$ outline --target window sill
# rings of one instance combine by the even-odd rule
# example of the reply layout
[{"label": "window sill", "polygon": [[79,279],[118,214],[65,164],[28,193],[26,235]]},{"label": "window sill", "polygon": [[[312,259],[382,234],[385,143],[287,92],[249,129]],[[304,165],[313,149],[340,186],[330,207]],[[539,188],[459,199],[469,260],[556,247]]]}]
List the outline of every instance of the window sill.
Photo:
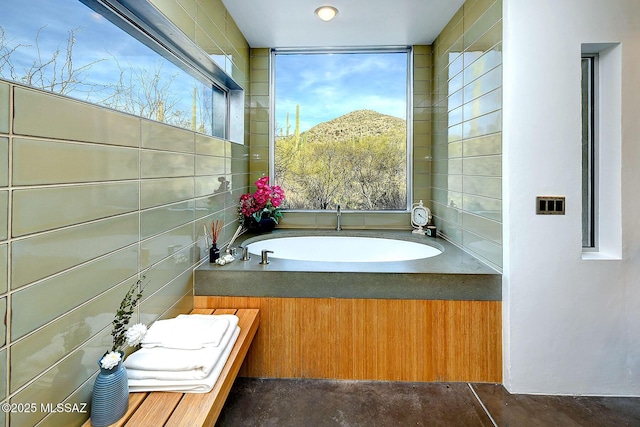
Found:
[{"label": "window sill", "polygon": [[607,253],[599,252],[593,251],[595,252],[582,252],[582,260],[601,260],[605,261],[609,260],[613,261],[622,259],[618,256],[615,256]]}]

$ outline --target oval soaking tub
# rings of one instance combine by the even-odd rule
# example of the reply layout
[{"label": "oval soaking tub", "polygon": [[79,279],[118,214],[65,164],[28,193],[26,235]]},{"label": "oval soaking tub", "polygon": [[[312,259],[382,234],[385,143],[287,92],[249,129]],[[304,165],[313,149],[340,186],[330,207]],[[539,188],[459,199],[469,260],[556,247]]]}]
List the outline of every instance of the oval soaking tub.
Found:
[{"label": "oval soaking tub", "polygon": [[261,240],[248,244],[249,253],[259,256],[263,250],[274,251],[269,254],[269,258],[274,258],[303,261],[330,262],[343,262],[348,263],[408,261],[433,257],[443,253],[440,249],[429,245],[411,241],[374,237],[340,236],[296,236],[292,237],[278,237]]}]

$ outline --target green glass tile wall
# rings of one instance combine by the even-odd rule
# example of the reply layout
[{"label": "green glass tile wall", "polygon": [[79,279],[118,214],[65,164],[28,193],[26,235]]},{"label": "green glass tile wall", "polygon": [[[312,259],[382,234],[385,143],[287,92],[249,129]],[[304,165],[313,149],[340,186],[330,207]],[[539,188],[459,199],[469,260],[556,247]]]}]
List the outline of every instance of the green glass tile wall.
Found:
[{"label": "green glass tile wall", "polygon": [[432,96],[433,106],[432,185],[431,204],[437,228],[449,239],[499,269],[502,267],[502,160],[501,156],[502,94],[502,0],[467,0],[438,37],[433,46],[434,79]]},{"label": "green glass tile wall", "polygon": [[[240,192],[245,191],[249,180],[249,147],[124,114],[0,80],[0,315],[7,320],[0,331],[0,402],[48,404],[89,402],[98,359],[111,344],[111,321],[126,291],[150,267],[138,320],[146,323],[187,312],[192,308],[192,270],[207,257],[203,227],[214,219],[225,219],[222,241],[228,240],[236,230],[236,205]],[[248,87],[250,49],[220,0],[158,0],[152,2],[205,50],[243,87]],[[90,414],[39,412],[0,414],[0,426],[80,425]]]}]

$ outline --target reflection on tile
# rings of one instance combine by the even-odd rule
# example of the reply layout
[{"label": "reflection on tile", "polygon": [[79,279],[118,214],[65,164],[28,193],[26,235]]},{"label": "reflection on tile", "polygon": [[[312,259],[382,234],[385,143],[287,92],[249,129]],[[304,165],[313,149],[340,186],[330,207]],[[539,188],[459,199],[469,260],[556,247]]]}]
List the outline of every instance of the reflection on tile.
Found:
[{"label": "reflection on tile", "polygon": [[186,271],[189,271],[194,262],[193,255],[193,242],[181,248],[176,250],[155,265],[149,270],[146,276],[147,285],[145,289],[145,294],[150,296],[167,285]]},{"label": "reflection on tile", "polygon": [[8,234],[7,230],[8,226],[8,207],[9,191],[0,191],[0,240],[5,240],[8,238],[7,234]]},{"label": "reflection on tile", "polygon": [[225,141],[218,138],[213,137],[201,134],[196,134],[195,139],[195,149],[196,153],[201,154],[213,155],[221,157],[225,156]]},{"label": "reflection on tile", "polygon": [[0,81],[0,133],[9,133],[9,113],[10,109],[9,100],[10,86],[6,83]]},{"label": "reflection on tile", "polygon": [[453,93],[457,91],[463,87],[463,73],[460,73],[455,76],[449,80],[449,85],[448,89],[449,93]]},{"label": "reflection on tile", "polygon": [[[0,345],[3,346],[8,343],[7,336],[7,324],[6,320],[0,323]],[[8,319],[7,318],[7,297],[2,297],[0,300],[0,315],[2,319]]]},{"label": "reflection on tile", "polygon": [[0,245],[0,294],[7,292],[8,288],[7,276],[8,268],[8,244],[4,244]]},{"label": "reflection on tile", "polygon": [[502,110],[496,111],[468,121],[463,123],[463,138],[465,139],[472,138],[493,133],[501,132],[502,128]]},{"label": "reflection on tile", "polygon": [[144,148],[151,148],[164,150],[190,153],[194,153],[195,139],[193,132],[187,132],[183,129],[149,120],[141,120],[141,146]]},{"label": "reflection on tile", "polygon": [[502,244],[502,228],[499,222],[478,216],[466,213],[464,212],[462,226],[467,230],[473,230],[474,234],[479,237],[484,238],[498,244]]},{"label": "reflection on tile", "polygon": [[404,213],[371,213],[364,215],[364,222],[365,228],[378,229],[402,229],[408,227],[410,223],[409,215]]},{"label": "reflection on tile", "polygon": [[310,212],[309,213],[295,212],[288,212],[284,214],[280,224],[284,228],[316,228],[316,219],[314,214]]},{"label": "reflection on tile", "polygon": [[[76,425],[80,419],[86,418],[89,414],[79,414],[85,416],[80,418],[78,413],[71,411],[63,412],[55,412],[47,415],[44,420],[37,425],[40,427],[48,427],[69,426]],[[75,407],[83,407],[83,404],[90,403],[93,389],[94,381],[92,377],[91,379],[81,386],[71,395],[65,399],[63,403],[73,405],[79,405]]]},{"label": "reflection on tile", "polygon": [[9,170],[8,166],[9,150],[8,138],[0,138],[0,186],[5,188],[8,184],[8,180]]},{"label": "reflection on tile", "polygon": [[142,180],[140,184],[140,208],[144,209],[165,204],[168,204],[189,199],[194,197],[194,177],[185,177],[183,178],[153,179],[149,180]]},{"label": "reflection on tile", "polygon": [[[83,303],[118,284],[137,273],[137,247],[132,247],[117,252],[99,260],[45,280],[35,285],[19,291],[12,295],[12,339],[15,340],[56,318],[61,316]],[[59,297],[66,294],[65,298]]]},{"label": "reflection on tile", "polygon": [[[477,40],[481,35],[486,33],[494,24],[502,19],[502,2],[495,2],[469,27],[465,28],[464,39],[464,45],[465,49]],[[465,27],[468,22],[472,22],[465,19]]]},{"label": "reflection on tile", "polygon": [[138,214],[134,213],[52,232],[12,242],[12,278],[11,288],[15,289],[26,284],[90,260],[94,258],[137,242],[138,238]]},{"label": "reflection on tile", "polygon": [[467,157],[462,159],[464,174],[467,175],[475,175],[501,177],[502,173],[502,156],[498,155],[493,156]]},{"label": "reflection on tile", "polygon": [[464,101],[468,102],[477,97],[501,87],[502,83],[502,67],[498,66],[485,74],[480,76],[475,72],[471,73],[465,81],[464,94]]},{"label": "reflection on tile", "polygon": [[502,136],[499,132],[494,134],[484,135],[476,138],[465,140],[463,144],[463,156],[468,157],[486,155],[501,154],[502,150]]},{"label": "reflection on tile", "polygon": [[[73,352],[63,360],[57,363],[61,357],[51,363],[57,364],[45,374],[16,395],[11,399],[11,403],[35,403],[39,409],[42,404],[52,403],[57,404],[62,400],[61,396],[67,396],[80,386],[97,371],[97,360],[104,352],[107,341],[100,339],[107,335],[106,333],[91,340],[83,348]],[[36,411],[34,412],[20,412],[12,413],[11,425],[33,426],[48,413],[46,411]],[[16,389],[12,383],[12,390]]]},{"label": "reflection on tile", "polygon": [[141,178],[148,178],[177,177],[186,176],[194,176],[194,155],[151,151],[141,151]]},{"label": "reflection on tile", "polygon": [[[11,364],[10,391],[14,391],[70,353],[93,335],[105,328],[111,323],[123,297],[136,280],[132,279],[112,289],[87,303],[59,318],[21,340],[11,346],[11,360],[20,360],[24,363]],[[93,373],[96,369],[97,358],[103,354],[107,345],[87,363]],[[53,392],[61,392],[54,388]],[[111,341],[107,339],[106,344]]]},{"label": "reflection on tile", "polygon": [[468,51],[487,51],[488,49],[495,50],[501,50],[502,32],[502,21],[498,21],[495,25],[479,38],[475,41],[467,40],[464,41],[472,43],[468,47]]},{"label": "reflection on tile", "polygon": [[447,183],[448,187],[447,188],[452,191],[456,191],[461,192],[463,191],[463,176],[459,175],[449,175],[447,178]]},{"label": "reflection on tile", "polygon": [[6,348],[0,351],[0,400],[4,400],[7,396],[7,386],[6,388],[7,380],[7,357],[8,353]]},{"label": "reflection on tile", "polygon": [[500,109],[502,105],[502,92],[500,88],[482,96],[477,98],[463,106],[463,119],[466,121]]},{"label": "reflection on tile", "polygon": [[207,195],[227,193],[231,190],[232,184],[229,180],[229,175],[225,176],[201,176],[195,177],[195,197],[199,197]]},{"label": "reflection on tile", "polygon": [[225,174],[225,158],[220,157],[204,156],[198,155],[195,159],[195,174],[199,176],[206,175],[220,175]]},{"label": "reflection on tile", "polygon": [[447,175],[445,174],[433,174],[431,178],[433,187],[435,188],[446,189],[447,187]]},{"label": "reflection on tile", "polygon": [[163,313],[173,306],[184,297],[192,292],[192,283],[193,273],[191,269],[187,270],[150,297],[141,302],[140,306],[141,320],[147,323],[158,318]]},{"label": "reflection on tile", "polygon": [[502,196],[502,181],[501,177],[470,176],[466,175],[463,177],[464,193],[500,199]]},{"label": "reflection on tile", "polygon": [[137,150],[97,145],[64,143],[15,138],[13,142],[13,177],[15,185],[51,184],[134,179],[138,179],[138,155]]},{"label": "reflection on tile", "polygon": [[194,241],[194,224],[189,223],[144,241],[140,243],[141,251],[141,268],[144,269],[151,265],[156,263],[166,257],[174,254],[182,249],[191,245]]},{"label": "reflection on tile", "polygon": [[[13,191],[13,237],[41,231],[131,212],[138,209],[138,184],[133,181],[123,183],[108,183],[100,184],[19,190]],[[55,215],[43,215],[42,212],[55,212]]]},{"label": "reflection on tile", "polygon": [[[218,194],[196,199],[196,220],[209,215],[214,214],[222,210],[225,206],[226,202],[233,203],[232,201],[226,199],[230,198],[230,193],[223,194]],[[234,205],[234,215],[238,216],[237,215]],[[225,219],[225,223],[229,223]]]},{"label": "reflection on tile", "polygon": [[140,119],[132,116],[94,106],[90,104],[42,92],[19,87],[15,87],[14,92],[14,134],[36,136],[77,141],[96,142],[104,144],[133,146],[137,148],[139,144],[140,126]]},{"label": "reflection on tile", "polygon": [[142,239],[164,232],[178,226],[195,220],[195,202],[193,201],[179,203],[146,210],[140,213],[140,231]]},{"label": "reflection on tile", "polygon": [[501,199],[495,199],[484,197],[465,194],[463,198],[463,206],[464,210],[496,221],[502,221],[502,217],[501,213],[502,207]]}]

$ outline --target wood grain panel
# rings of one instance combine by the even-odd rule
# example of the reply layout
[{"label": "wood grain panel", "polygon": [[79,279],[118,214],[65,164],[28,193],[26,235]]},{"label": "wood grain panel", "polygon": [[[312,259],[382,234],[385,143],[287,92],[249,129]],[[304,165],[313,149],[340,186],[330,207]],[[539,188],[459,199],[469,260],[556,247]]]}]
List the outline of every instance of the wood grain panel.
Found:
[{"label": "wood grain panel", "polygon": [[501,302],[492,301],[397,300],[231,297],[197,297],[194,301],[195,308],[236,307],[261,309],[261,325],[241,371],[242,376],[284,378],[331,378],[365,380],[502,382],[501,315]]}]

